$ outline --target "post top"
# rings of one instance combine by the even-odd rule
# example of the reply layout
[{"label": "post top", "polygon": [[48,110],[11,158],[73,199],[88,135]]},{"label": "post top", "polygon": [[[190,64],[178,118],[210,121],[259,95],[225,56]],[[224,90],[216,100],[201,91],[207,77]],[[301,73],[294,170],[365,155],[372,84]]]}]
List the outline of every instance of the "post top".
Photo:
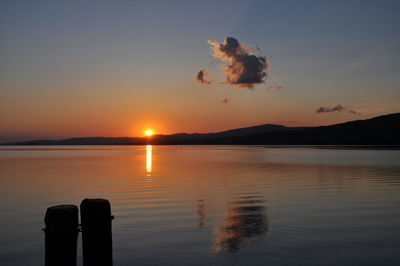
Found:
[{"label": "post top", "polygon": [[65,204],[67,205],[57,205],[49,207],[47,210],[66,210],[70,209],[72,210],[77,209],[77,206],[75,205],[69,204]]}]

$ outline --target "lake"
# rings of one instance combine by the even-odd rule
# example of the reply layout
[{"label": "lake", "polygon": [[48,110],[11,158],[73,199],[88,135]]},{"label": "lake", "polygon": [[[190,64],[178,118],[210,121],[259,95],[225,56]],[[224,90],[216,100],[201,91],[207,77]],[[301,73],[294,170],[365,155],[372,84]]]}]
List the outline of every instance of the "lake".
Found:
[{"label": "lake", "polygon": [[[80,204],[84,198],[105,198],[110,201],[115,218],[112,223],[114,265],[400,265],[400,151],[329,147],[198,146],[0,146],[0,265],[44,265],[44,215],[47,207],[60,204]],[[81,234],[78,239],[78,265],[82,265]]]}]

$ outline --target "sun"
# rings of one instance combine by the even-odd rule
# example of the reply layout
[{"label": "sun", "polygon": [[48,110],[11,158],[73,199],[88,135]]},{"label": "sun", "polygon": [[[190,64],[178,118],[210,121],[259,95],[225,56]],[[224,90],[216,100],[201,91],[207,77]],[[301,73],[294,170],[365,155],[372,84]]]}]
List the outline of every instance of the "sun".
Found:
[{"label": "sun", "polygon": [[145,131],[145,135],[148,136],[152,136],[153,134],[153,130],[149,129]]}]

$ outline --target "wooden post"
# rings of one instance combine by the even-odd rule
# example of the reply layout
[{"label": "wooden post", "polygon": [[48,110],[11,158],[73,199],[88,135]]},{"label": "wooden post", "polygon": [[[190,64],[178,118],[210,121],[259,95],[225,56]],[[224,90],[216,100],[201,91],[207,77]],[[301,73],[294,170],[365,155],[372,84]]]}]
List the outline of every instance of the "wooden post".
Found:
[{"label": "wooden post", "polygon": [[74,205],[59,205],[57,206],[49,207],[46,212],[45,217],[45,224],[46,228],[44,229],[45,233],[45,266],[76,266],[78,227],[78,207]]},{"label": "wooden post", "polygon": [[112,242],[111,221],[113,217],[111,214],[111,207],[109,201],[105,199],[84,199],[80,205],[81,213],[82,237],[83,259],[83,266],[110,266],[113,264],[112,257]]}]

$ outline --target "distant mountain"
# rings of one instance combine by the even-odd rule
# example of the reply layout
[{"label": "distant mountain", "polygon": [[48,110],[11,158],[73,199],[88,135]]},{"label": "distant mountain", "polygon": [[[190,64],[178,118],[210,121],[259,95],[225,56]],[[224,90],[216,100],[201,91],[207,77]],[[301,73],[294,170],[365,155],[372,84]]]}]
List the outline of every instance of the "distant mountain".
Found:
[{"label": "distant mountain", "polygon": [[146,144],[165,145],[216,145],[220,144],[225,145],[400,145],[400,113],[396,113],[377,117],[371,119],[354,121],[327,126],[311,127],[287,127],[280,125],[268,124],[250,127],[229,130],[216,133],[181,133],[170,135],[155,135],[150,138],[136,137],[105,137],[73,138],[61,140],[36,140],[3,144],[4,145],[142,145]]},{"label": "distant mountain", "polygon": [[[396,113],[377,117],[371,119],[354,121],[327,126],[302,128],[295,130],[287,130],[276,132],[268,132],[247,136],[220,138],[209,140],[200,140],[195,144],[201,144],[248,145],[400,145],[400,113]],[[187,143],[178,143],[182,145]]]},{"label": "distant mountain", "polygon": [[188,143],[195,144],[199,142],[206,141],[213,141],[221,139],[237,137],[242,137],[251,136],[256,134],[274,132],[289,131],[293,130],[304,129],[305,128],[288,127],[280,125],[268,124],[243,128],[234,129],[215,133],[194,133],[190,134],[186,133],[181,133],[170,135],[157,135],[153,137],[152,142],[154,144],[175,144],[180,143],[184,144]]}]

